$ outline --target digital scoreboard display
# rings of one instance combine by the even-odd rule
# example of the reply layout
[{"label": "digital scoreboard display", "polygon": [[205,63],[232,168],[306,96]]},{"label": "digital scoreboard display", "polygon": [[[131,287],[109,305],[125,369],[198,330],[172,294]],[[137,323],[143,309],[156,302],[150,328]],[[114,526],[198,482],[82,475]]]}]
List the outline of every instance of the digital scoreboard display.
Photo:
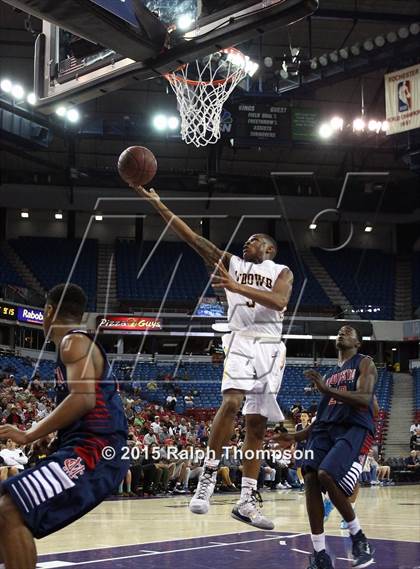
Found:
[{"label": "digital scoreboard display", "polygon": [[2,302],[0,302],[0,319],[3,320],[8,320],[15,321],[17,320],[17,316],[18,308],[17,306]]}]

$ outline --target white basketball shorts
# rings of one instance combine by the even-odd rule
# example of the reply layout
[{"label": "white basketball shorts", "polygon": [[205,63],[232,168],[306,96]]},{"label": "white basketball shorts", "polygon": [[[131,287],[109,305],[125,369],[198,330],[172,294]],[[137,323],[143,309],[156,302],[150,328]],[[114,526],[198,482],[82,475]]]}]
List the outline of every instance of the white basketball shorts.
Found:
[{"label": "white basketball shorts", "polygon": [[242,414],[258,414],[265,417],[274,422],[283,421],[284,417],[277,402],[277,396],[281,386],[286,360],[286,346],[279,338],[259,337],[248,336],[239,332],[233,332],[222,337],[225,355],[224,370],[221,390],[223,392],[229,389],[234,389],[246,392],[246,398]]}]

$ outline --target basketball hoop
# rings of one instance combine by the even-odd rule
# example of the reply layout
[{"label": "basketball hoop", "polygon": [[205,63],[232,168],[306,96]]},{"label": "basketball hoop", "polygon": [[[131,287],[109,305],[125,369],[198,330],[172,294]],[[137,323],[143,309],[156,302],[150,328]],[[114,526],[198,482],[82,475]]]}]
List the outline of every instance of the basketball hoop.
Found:
[{"label": "basketball hoop", "polygon": [[203,60],[185,64],[174,71],[165,75],[177,97],[179,111],[181,119],[181,138],[188,144],[193,144],[198,147],[216,143],[220,138],[221,134],[220,125],[223,106],[236,86],[250,73],[252,64],[249,58],[233,47],[209,55]]}]

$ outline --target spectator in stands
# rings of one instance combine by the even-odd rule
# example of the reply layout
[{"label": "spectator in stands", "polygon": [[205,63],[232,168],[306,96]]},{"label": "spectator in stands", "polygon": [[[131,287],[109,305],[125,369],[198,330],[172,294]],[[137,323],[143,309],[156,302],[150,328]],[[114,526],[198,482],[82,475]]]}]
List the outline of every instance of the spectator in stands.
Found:
[{"label": "spectator in stands", "polygon": [[175,395],[171,395],[169,394],[166,398],[166,408],[170,411],[174,411],[177,403],[177,398]]},{"label": "spectator in stands", "polygon": [[[275,470],[275,475],[274,479],[271,484],[271,489],[273,490],[280,489],[284,489],[285,487],[283,484],[284,474],[284,470],[282,466],[280,466],[276,460],[274,460],[273,454],[269,454],[266,459],[268,465]],[[268,449],[270,448],[268,444],[265,448]]]},{"label": "spectator in stands", "polygon": [[19,384],[19,386],[22,390],[26,390],[29,386],[29,380],[27,376],[25,375],[23,375],[20,379]]},{"label": "spectator in stands", "polygon": [[198,427],[197,432],[197,438],[201,441],[205,440],[206,442],[208,438],[208,431],[206,425],[204,421],[201,421]]},{"label": "spectator in stands", "polygon": [[416,433],[416,431],[420,429],[420,423],[416,422],[412,424],[410,428],[410,434],[412,434]]},{"label": "spectator in stands", "polygon": [[45,437],[33,442],[28,453],[28,461],[29,467],[32,467],[39,463],[42,460],[46,458],[49,453],[49,449],[50,437]]},{"label": "spectator in stands", "polygon": [[388,483],[391,481],[390,478],[391,469],[390,466],[385,464],[384,456],[381,454],[378,455],[378,465],[377,474],[379,482]]},{"label": "spectator in stands", "polygon": [[38,421],[44,418],[48,415],[48,408],[46,402],[44,398],[36,402],[36,413],[37,419]]},{"label": "spectator in stands", "polygon": [[298,417],[302,410],[302,405],[300,402],[296,403],[295,403],[291,406],[290,411],[294,420],[295,420],[296,423]]},{"label": "spectator in stands", "polygon": [[132,400],[126,399],[125,404],[125,409],[127,420],[130,422],[134,420],[135,414],[134,410],[132,407]]},{"label": "spectator in stands", "polygon": [[[173,474],[170,479],[172,486],[173,490],[173,494],[185,494],[188,488],[188,482],[190,473],[189,468],[189,460],[185,460],[184,458],[179,458],[175,462],[174,470]],[[180,446],[178,446],[178,451],[182,450]]]},{"label": "spectator in stands", "polygon": [[410,439],[410,450],[420,451],[420,427],[415,431],[414,431]]},{"label": "spectator in stands", "polygon": [[300,431],[305,429],[305,428],[309,426],[310,421],[309,419],[309,415],[307,411],[303,410],[300,415],[300,421],[296,426],[296,431]]},{"label": "spectator in stands", "polygon": [[7,450],[6,445],[0,443],[0,482],[5,480],[10,477],[17,475],[19,471],[16,465],[8,465],[8,459],[4,459],[2,454],[4,450]]},{"label": "spectator in stands", "polygon": [[191,393],[184,396],[184,404],[186,409],[189,409],[193,407],[194,403],[194,398],[192,394]]},{"label": "spectator in stands", "polygon": [[44,387],[40,379],[39,375],[35,375],[30,385],[30,390],[33,395],[37,398],[40,398],[43,392],[44,388]]},{"label": "spectator in stands", "polygon": [[412,450],[409,457],[404,460],[406,468],[409,470],[414,471],[419,471],[420,467],[420,459],[418,455],[418,451]]},{"label": "spectator in stands", "polygon": [[165,446],[161,446],[159,450],[159,461],[155,464],[161,474],[159,484],[160,489],[162,489],[164,493],[168,492],[169,483],[172,479],[173,486],[176,486],[182,474],[186,475],[186,471],[182,472],[182,466],[179,461],[174,461],[168,458],[167,450]]},{"label": "spectator in stands", "polygon": [[[143,494],[150,495],[156,495],[159,490],[159,485],[162,475],[163,469],[158,468],[159,460],[154,456],[153,449],[158,447],[152,444],[144,449],[142,465],[143,483]],[[135,488],[138,494],[140,490]]]},{"label": "spectator in stands", "polygon": [[361,476],[362,482],[369,485],[374,485],[378,484],[377,474],[378,464],[374,457],[373,450],[370,450],[365,460]]},{"label": "spectator in stands", "polygon": [[6,447],[0,451],[0,455],[5,463],[8,467],[15,467],[19,471],[24,470],[24,469],[28,462],[28,458],[27,457],[21,448],[17,447],[16,443],[10,439],[7,439],[6,443]]},{"label": "spectator in stands", "polygon": [[219,472],[220,475],[224,481],[224,485],[220,488],[226,491],[234,491],[240,484],[242,476],[242,466],[241,462],[239,458],[235,453],[235,448],[232,446],[228,448],[227,453],[223,453],[221,461],[219,465],[228,469],[227,474],[224,479],[223,478],[223,472]]},{"label": "spectator in stands", "polygon": [[13,425],[18,426],[23,424],[22,418],[18,411],[17,407],[13,404],[10,409],[10,412],[6,419],[5,423]]},{"label": "spectator in stands", "polygon": [[158,441],[156,435],[153,430],[151,426],[147,432],[144,436],[143,442],[145,446],[149,447],[152,445],[157,445]]},{"label": "spectator in stands", "polygon": [[290,457],[285,452],[280,462],[286,467],[285,476],[286,474],[286,485],[291,488],[295,489],[299,489],[303,486],[297,474],[296,466],[294,456],[294,454],[297,446],[293,445],[289,449]]},{"label": "spectator in stands", "polygon": [[166,425],[162,425],[160,430],[156,435],[158,439],[158,443],[160,444],[164,444],[166,440],[170,439],[171,437],[168,426],[165,424]]},{"label": "spectator in stands", "polygon": [[288,462],[279,457],[275,459],[276,467],[276,477],[275,482],[277,482],[275,486],[276,489],[286,489],[290,488],[290,484],[287,481],[288,466]]},{"label": "spectator in stands", "polygon": [[181,418],[180,422],[177,429],[179,435],[182,436],[187,436],[187,435],[189,431],[189,427],[187,422],[185,418]]},{"label": "spectator in stands", "polygon": [[158,415],[154,417],[154,421],[151,424],[151,428],[153,431],[155,435],[159,435],[159,434],[162,430],[162,426],[160,423],[160,418]]},{"label": "spectator in stands", "polygon": [[263,459],[260,466],[260,471],[258,481],[258,488],[262,488],[266,485],[272,488],[274,482],[276,477],[276,469],[270,465],[268,461]]},{"label": "spectator in stands", "polygon": [[187,466],[186,481],[186,485],[185,490],[189,490],[189,482],[192,480],[198,480],[202,473],[204,469],[202,465],[202,461],[198,458],[193,445],[189,445],[187,448],[188,452],[191,453],[192,458],[188,461]]},{"label": "spectator in stands", "polygon": [[131,457],[131,464],[130,468],[131,474],[131,487],[134,494],[138,496],[141,495],[141,479],[143,472],[143,468],[144,456],[141,450],[141,446],[138,440],[137,441],[133,435],[133,451]]},{"label": "spectator in stands", "polygon": [[230,476],[230,470],[232,465],[232,474],[236,474],[238,470],[242,470],[242,465],[239,463],[237,461],[233,455],[233,450],[230,446],[227,457],[225,452],[223,454],[219,464],[219,468],[217,472],[217,477],[222,480],[222,484],[219,489],[223,492],[235,492],[236,487],[232,480]]},{"label": "spectator in stands", "polygon": [[[301,414],[300,419],[300,423],[297,424],[295,429],[297,432],[303,430],[309,426],[310,422],[310,418],[308,413],[304,410]],[[300,483],[302,486],[304,483],[304,479],[301,468],[302,463],[302,459],[296,460],[295,461],[294,465],[296,469],[296,473]],[[304,452],[306,445],[306,441],[302,441],[297,443],[296,450]]]},{"label": "spectator in stands", "polygon": [[139,398],[138,398],[134,400],[133,405],[134,412],[137,414],[141,413],[141,412],[143,409],[143,404],[141,399]]},{"label": "spectator in stands", "polygon": [[[8,478],[9,474],[9,469],[5,463],[3,458],[0,455],[0,483]],[[5,445],[0,444],[0,453],[5,447]],[[15,468],[15,471],[13,475],[15,475],[19,472]]]}]

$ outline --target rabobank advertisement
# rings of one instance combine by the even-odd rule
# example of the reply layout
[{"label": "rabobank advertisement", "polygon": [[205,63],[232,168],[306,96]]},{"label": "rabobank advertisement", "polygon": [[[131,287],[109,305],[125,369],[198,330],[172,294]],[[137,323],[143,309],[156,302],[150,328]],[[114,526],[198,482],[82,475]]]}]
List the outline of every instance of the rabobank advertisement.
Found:
[{"label": "rabobank advertisement", "polygon": [[39,309],[29,308],[19,306],[18,309],[18,321],[30,324],[36,324],[41,325],[43,322],[43,311]]}]

